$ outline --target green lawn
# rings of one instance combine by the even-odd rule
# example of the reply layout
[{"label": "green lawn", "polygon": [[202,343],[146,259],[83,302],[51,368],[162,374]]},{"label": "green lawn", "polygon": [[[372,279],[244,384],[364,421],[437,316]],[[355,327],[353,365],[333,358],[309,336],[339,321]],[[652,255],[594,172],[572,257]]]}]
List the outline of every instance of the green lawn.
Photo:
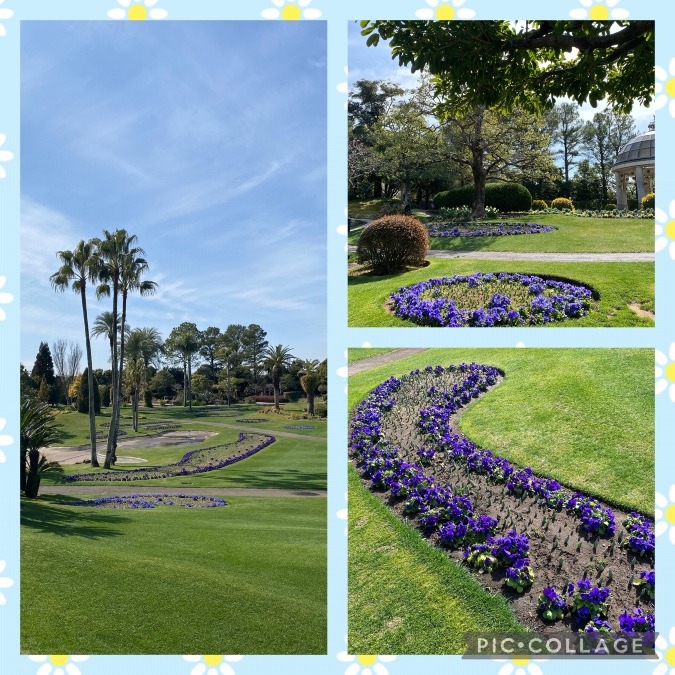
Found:
[{"label": "green lawn", "polygon": [[365,359],[391,352],[394,349],[388,348],[360,348],[356,349],[348,349],[348,363],[350,364]]},{"label": "green lawn", "polygon": [[[143,412],[149,420],[163,419],[180,421],[183,430],[209,430],[217,433],[203,442],[178,447],[136,448],[118,448],[118,455],[127,455],[147,460],[147,466],[161,466],[176,462],[191,450],[235,441],[240,430],[261,428],[273,435],[278,432],[301,436],[303,438],[289,438],[277,434],[275,443],[250,457],[218,470],[192,475],[132,482],[133,486],[216,487],[239,487],[293,489],[326,489],[326,419],[298,420],[279,418],[250,405],[233,407],[233,411],[214,411],[207,417],[195,417],[181,408],[161,408]],[[59,413],[58,418],[69,438],[78,438],[79,428],[88,424],[86,415],[78,413]],[[83,465],[63,465],[63,475],[79,473],[106,472],[101,468],[95,469],[84,463]],[[59,475],[46,474],[43,479],[43,485],[73,484],[63,482]],[[145,466],[142,464],[117,464],[111,471],[124,471]],[[284,429],[286,424],[314,426],[314,430]],[[265,419],[250,425],[237,423],[237,419]],[[238,425],[239,429],[223,428],[223,424]],[[106,481],[98,484],[112,485],[116,482]],[[93,485],[97,482],[86,481],[85,485]],[[105,439],[99,449],[105,450]],[[224,417],[233,412],[235,417]],[[131,483],[119,481],[125,486]],[[49,450],[44,451],[49,458]]]},{"label": "green lawn", "polygon": [[349,469],[349,618],[348,649],[351,654],[445,654],[462,653],[466,647],[462,636],[465,631],[491,631],[518,632],[525,629],[517,622],[504,597],[486,593],[473,575],[466,569],[449,560],[442,551],[429,545],[418,532],[401,522],[384,504],[362,487],[356,470]]},{"label": "green lawn", "polygon": [[413,284],[430,278],[478,272],[514,272],[557,276],[588,284],[600,294],[600,299],[593,304],[594,310],[585,317],[551,324],[557,327],[592,326],[612,327],[623,326],[654,326],[652,318],[638,316],[627,305],[637,303],[641,309],[654,312],[654,263],[544,263],[499,261],[431,259],[429,266],[396,275],[383,277],[361,276],[350,276],[348,280],[348,326],[400,327],[417,325],[396,317],[385,310],[384,305],[391,293],[403,286]]},{"label": "green lawn", "polygon": [[[453,251],[492,251],[561,253],[566,252],[653,252],[654,222],[649,219],[610,219],[577,217],[561,214],[533,214],[528,216],[506,217],[502,220],[509,222],[531,222],[558,227],[556,231],[548,233],[494,237],[433,237],[429,248]],[[356,230],[349,236],[349,244],[356,245],[361,231]]]},{"label": "green lawn", "polygon": [[535,473],[555,478],[569,487],[583,490],[623,507],[653,514],[654,486],[654,428],[653,351],[646,349],[477,349],[438,350],[434,349],[349,377],[349,404],[351,408],[372,389],[391,375],[400,375],[425,366],[473,361],[498,367],[506,373],[504,381],[469,408],[461,418],[460,428],[472,441],[522,466],[531,466]]},{"label": "green lawn", "polygon": [[289,653],[326,653],[326,499],[306,497],[272,498],[228,497],[229,506],[210,509],[163,507],[150,510],[113,510],[66,506],[56,497],[42,497],[36,501],[22,500],[21,573],[21,649],[22,653],[154,654]]}]

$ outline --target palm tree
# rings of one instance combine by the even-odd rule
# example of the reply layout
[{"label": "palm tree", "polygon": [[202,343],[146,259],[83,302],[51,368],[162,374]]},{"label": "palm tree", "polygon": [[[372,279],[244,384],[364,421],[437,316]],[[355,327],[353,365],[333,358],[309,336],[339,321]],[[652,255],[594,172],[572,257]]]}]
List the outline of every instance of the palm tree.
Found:
[{"label": "palm tree", "polygon": [[91,334],[96,337],[103,336],[108,338],[111,356],[112,386],[114,392],[116,381],[116,365],[114,361],[114,349],[113,344],[116,340],[115,332],[115,328],[119,323],[119,316],[114,317],[112,312],[105,311],[97,316],[93,324]]},{"label": "palm tree", "polygon": [[195,324],[190,322],[184,322],[172,330],[164,345],[165,351],[182,361],[184,381],[183,385],[184,400],[183,404],[189,406],[189,410],[192,411],[191,375],[192,369],[193,355],[197,353],[201,344],[201,335]]},{"label": "palm tree", "polygon": [[303,361],[301,369],[299,372],[300,378],[300,383],[306,395],[307,401],[307,415],[314,415],[314,400],[316,391],[321,382],[321,374],[319,361],[315,359],[313,360],[307,360]]},{"label": "palm tree", "polygon": [[113,406],[111,422],[109,430],[104,467],[108,469],[115,460],[121,401],[121,385],[123,372],[125,341],[125,326],[128,294],[137,289],[141,295],[149,295],[155,292],[157,284],[151,281],[142,281],[141,277],[148,269],[148,262],[142,257],[145,251],[136,245],[137,236],[128,234],[126,230],[122,229],[112,233],[104,229],[104,239],[98,241],[102,259],[105,264],[102,268],[100,278],[101,282],[96,293],[100,295],[112,295],[113,305],[113,334],[117,335],[117,321],[118,301],[121,295],[122,309],[120,320],[120,346],[118,355],[116,340],[113,344],[113,373],[119,364],[113,395]]},{"label": "palm tree", "polygon": [[96,428],[94,398],[94,380],[86,298],[86,292],[87,282],[96,280],[98,273],[100,262],[94,241],[86,242],[82,239],[72,251],[58,251],[57,256],[61,262],[61,266],[57,272],[50,277],[50,282],[55,290],[63,292],[69,286],[80,295],[81,300],[85,334],[88,371],[89,397],[89,417],[91,452],[91,464],[94,468],[99,466],[96,448]]},{"label": "palm tree", "polygon": [[270,372],[274,389],[274,406],[279,411],[280,386],[280,381],[283,370],[289,366],[292,359],[291,348],[280,344],[275,347],[267,347],[263,354],[264,357],[263,364]]},{"label": "palm tree", "polygon": [[145,370],[143,355],[143,335],[140,329],[135,329],[129,332],[126,349],[126,370],[127,380],[131,386],[132,422],[134,431],[138,431],[138,415],[139,393]]},{"label": "palm tree", "polygon": [[20,487],[27,497],[36,497],[38,493],[40,480],[40,472],[57,467],[56,463],[47,462],[46,457],[40,455],[39,448],[44,447],[59,441],[61,437],[59,426],[55,422],[48,405],[34,398],[27,397],[22,400],[20,410],[20,419],[21,483]]},{"label": "palm tree", "polygon": [[147,375],[150,364],[154,361],[158,360],[157,357],[161,354],[162,348],[162,344],[161,335],[158,330],[153,327],[145,327],[136,329],[140,336],[141,346],[141,356],[144,364],[143,383],[144,388],[147,388]]}]

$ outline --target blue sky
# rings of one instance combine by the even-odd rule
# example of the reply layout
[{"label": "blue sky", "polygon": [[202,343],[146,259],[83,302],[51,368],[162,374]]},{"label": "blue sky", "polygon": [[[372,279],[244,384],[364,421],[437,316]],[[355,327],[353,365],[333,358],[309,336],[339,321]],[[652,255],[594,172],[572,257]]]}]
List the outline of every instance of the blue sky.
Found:
[{"label": "blue sky", "polygon": [[[399,67],[397,59],[393,60],[387,43],[381,43],[376,47],[366,47],[366,38],[360,35],[360,27],[358,22],[349,22],[349,83],[350,89],[355,82],[361,79],[375,80],[380,79],[392,81],[405,88],[414,88],[419,83],[419,75],[411,73],[408,67]],[[646,131],[649,123],[653,119],[654,111],[636,104],[632,112],[639,133]],[[592,108],[590,104],[585,104],[580,107],[580,116],[587,121],[591,120],[593,115],[606,107],[603,102],[599,102],[598,108]]]},{"label": "blue sky", "polygon": [[[73,248],[79,240],[100,236],[103,229],[124,228],[138,236],[151,268],[146,278],[159,282],[159,293],[151,298],[131,297],[128,314],[131,327],[155,326],[165,339],[173,327],[188,320],[200,327],[258,323],[266,330],[269,343],[289,345],[298,358],[326,358],[326,46],[324,22],[21,22],[22,328],[21,361],[31,369],[40,341],[67,338],[85,345],[80,300],[73,292],[54,293],[48,279],[59,267],[55,251]],[[106,339],[93,339],[94,367],[109,367]],[[91,322],[100,312],[111,309],[109,299],[97,302],[93,293],[88,296]]]}]

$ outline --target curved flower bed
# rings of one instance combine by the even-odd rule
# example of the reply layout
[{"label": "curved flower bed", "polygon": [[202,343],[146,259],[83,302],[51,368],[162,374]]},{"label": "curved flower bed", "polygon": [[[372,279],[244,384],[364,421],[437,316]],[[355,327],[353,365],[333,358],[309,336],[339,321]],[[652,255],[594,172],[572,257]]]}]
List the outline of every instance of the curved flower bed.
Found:
[{"label": "curved flower bed", "polygon": [[80,500],[67,503],[72,506],[83,506],[101,508],[126,509],[147,509],[159,506],[179,506],[191,508],[213,508],[227,505],[226,501],[217,497],[205,496],[157,494],[135,494],[133,495],[103,497],[90,500]]},{"label": "curved flower bed", "polygon": [[403,287],[390,295],[395,315],[424,326],[458,327],[471,326],[513,326],[550,323],[584,316],[590,311],[592,291],[585,286],[531,275],[503,272],[436,278]]},{"label": "curved flower bed", "polygon": [[381,495],[398,514],[415,524],[432,542],[447,549],[450,556],[481,573],[489,573],[488,583],[529,597],[522,609],[525,622],[537,611],[537,602],[541,603],[542,628],[552,620],[562,620],[572,629],[584,631],[595,617],[578,610],[584,600],[602,595],[605,602],[609,593],[588,590],[585,580],[579,582],[578,602],[573,596],[568,603],[554,592],[554,585],[563,583],[564,594],[573,579],[585,579],[590,570],[597,585],[602,579],[614,595],[611,617],[615,620],[630,607],[644,602],[653,607],[653,572],[633,570],[638,561],[654,565],[654,522],[636,511],[624,514],[583,493],[568,491],[556,480],[538,476],[528,467],[522,468],[477,446],[453,429],[454,416],[471,401],[479,397],[501,378],[499,371],[487,365],[463,364],[456,366],[418,369],[400,378],[393,377],[380,384],[356,407],[351,419],[349,451],[366,485]]},{"label": "curved flower bed", "polygon": [[256,453],[275,442],[275,437],[265,434],[240,432],[237,441],[201,449],[192,450],[184,455],[178,462],[164,466],[122,470],[116,470],[68,475],[63,477],[64,481],[72,482],[89,481],[124,481],[143,480],[195,474],[202,473],[222,468],[244,459]]},{"label": "curved flower bed", "polygon": [[317,426],[309,425],[304,425],[298,424],[294,425],[288,424],[289,425],[284,425],[284,429],[289,429],[294,430],[292,429],[301,430],[315,430]]},{"label": "curved flower bed", "polygon": [[182,428],[182,425],[177,423],[147,423],[143,428],[148,431],[165,430],[173,429]]},{"label": "curved flower bed", "polygon": [[533,223],[433,223],[428,226],[429,236],[434,237],[480,237],[520,235],[544,233],[554,231],[558,228],[551,226]]},{"label": "curved flower bed", "polygon": [[240,419],[234,420],[238,423],[249,424],[257,424],[264,423],[266,420],[263,418],[250,418],[248,419]]}]

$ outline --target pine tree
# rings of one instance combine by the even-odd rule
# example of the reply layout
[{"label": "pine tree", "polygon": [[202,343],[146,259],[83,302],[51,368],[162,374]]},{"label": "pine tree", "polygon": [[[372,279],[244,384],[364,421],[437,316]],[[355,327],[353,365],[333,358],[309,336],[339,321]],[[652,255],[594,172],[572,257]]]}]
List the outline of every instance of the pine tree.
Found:
[{"label": "pine tree", "polygon": [[48,404],[50,401],[51,388],[47,382],[45,374],[41,379],[39,388],[37,396],[38,400],[42,403]]},{"label": "pine tree", "polygon": [[44,376],[49,392],[49,399],[44,401],[45,403],[54,404],[58,402],[58,391],[56,385],[56,381],[53,361],[49,346],[47,342],[41,342],[39,347],[31,374],[34,381],[40,382]]}]

